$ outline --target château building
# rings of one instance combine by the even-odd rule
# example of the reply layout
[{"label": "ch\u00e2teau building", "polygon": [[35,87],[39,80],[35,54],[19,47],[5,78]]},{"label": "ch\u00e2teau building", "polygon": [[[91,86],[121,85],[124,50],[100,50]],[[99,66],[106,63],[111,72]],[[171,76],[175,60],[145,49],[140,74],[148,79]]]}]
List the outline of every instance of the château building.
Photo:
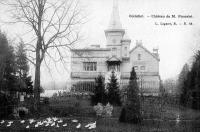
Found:
[{"label": "ch\u00e2teau building", "polygon": [[117,76],[120,83],[121,88],[123,88],[122,84],[123,85],[128,84],[131,69],[134,67],[137,74],[139,87],[141,91],[149,95],[157,95],[159,92],[160,82],[159,67],[159,63],[160,59],[159,58],[158,49],[153,49],[152,52],[145,48],[141,41],[137,41],[133,48],[130,50],[131,40],[128,36],[126,31],[122,27],[119,14],[118,5],[116,1],[113,2],[113,8],[110,20],[108,27],[105,31],[106,43],[106,48],[101,48],[100,45],[93,45],[89,48],[77,49],[71,49],[71,80],[73,84],[75,84],[82,81],[87,82],[94,81],[94,78],[100,74],[104,76],[107,82],[109,77],[112,70],[114,70]]}]

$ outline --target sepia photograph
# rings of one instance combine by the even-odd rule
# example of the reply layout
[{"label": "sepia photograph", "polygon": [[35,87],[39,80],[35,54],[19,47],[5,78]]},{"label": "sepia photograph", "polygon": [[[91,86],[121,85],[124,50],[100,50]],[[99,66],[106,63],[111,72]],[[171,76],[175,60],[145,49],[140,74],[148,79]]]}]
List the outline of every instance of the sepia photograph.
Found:
[{"label": "sepia photograph", "polygon": [[165,0],[0,0],[0,132],[200,132],[200,12],[200,0]]}]

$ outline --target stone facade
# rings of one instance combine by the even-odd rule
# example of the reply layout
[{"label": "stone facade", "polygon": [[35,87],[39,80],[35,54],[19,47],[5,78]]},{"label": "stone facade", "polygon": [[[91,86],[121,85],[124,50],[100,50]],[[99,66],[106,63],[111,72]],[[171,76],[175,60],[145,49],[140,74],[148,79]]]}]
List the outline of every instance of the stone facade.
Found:
[{"label": "stone facade", "polygon": [[98,45],[93,45],[89,48],[79,49],[72,49],[71,52],[72,53],[71,60],[71,80],[73,84],[82,81],[94,81],[94,78],[101,74],[105,76],[105,78],[109,78],[110,71],[115,70],[119,78],[120,84],[128,84],[131,69],[134,66],[138,77],[138,83],[141,91],[147,94],[151,94],[156,95],[159,93],[160,80],[159,69],[159,60],[160,62],[158,51],[157,49],[153,49],[153,52],[151,52],[145,48],[141,42],[136,42],[135,48],[131,49],[130,48],[131,41],[127,35],[126,31],[122,27],[120,20],[118,10],[118,6],[116,2],[114,2],[113,7],[113,11],[111,15],[111,19],[108,27],[105,31],[106,41],[107,39],[107,44],[106,48],[102,48]]}]

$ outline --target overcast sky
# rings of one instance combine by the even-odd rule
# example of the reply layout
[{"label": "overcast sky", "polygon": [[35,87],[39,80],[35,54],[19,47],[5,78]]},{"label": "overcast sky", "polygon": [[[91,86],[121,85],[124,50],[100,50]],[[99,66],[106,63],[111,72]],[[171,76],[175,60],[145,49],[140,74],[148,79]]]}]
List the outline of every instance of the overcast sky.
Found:
[{"label": "overcast sky", "polygon": [[[200,0],[118,0],[119,9],[120,17],[123,28],[127,30],[128,34],[132,41],[131,48],[135,47],[135,40],[142,40],[144,46],[151,51],[153,48],[158,47],[160,56],[160,74],[162,79],[174,77],[179,73],[184,63],[188,62],[190,58],[193,54],[195,49],[197,49],[197,44],[199,40],[200,36]],[[78,47],[83,47],[88,46],[92,44],[99,44],[104,48],[106,44],[104,31],[107,27],[111,15],[112,7],[112,0],[80,0],[82,5],[84,6],[85,10],[88,15],[88,21],[82,28],[82,32],[84,35],[85,40],[78,44]],[[10,37],[14,37],[18,34],[23,34],[26,30],[23,25],[19,26],[13,25],[7,25],[0,23],[0,28],[7,33]],[[54,66],[53,71],[53,80],[60,81],[67,81],[69,77],[69,69],[64,71],[62,66],[58,68],[59,72],[57,74]],[[156,18],[146,17],[152,15],[192,15],[192,18],[188,18],[184,19],[178,18],[170,19],[172,18]],[[192,21],[193,25],[183,25],[171,26],[155,25],[155,22],[159,23],[162,22],[172,22],[181,23],[186,22],[188,23]],[[47,69],[43,68],[42,71],[42,82],[52,81]],[[1,16],[0,21],[5,20],[9,20],[6,14],[4,6],[1,6],[0,15]],[[144,15],[144,18],[130,18],[129,15]],[[70,63],[66,63],[66,67],[68,67]]]}]

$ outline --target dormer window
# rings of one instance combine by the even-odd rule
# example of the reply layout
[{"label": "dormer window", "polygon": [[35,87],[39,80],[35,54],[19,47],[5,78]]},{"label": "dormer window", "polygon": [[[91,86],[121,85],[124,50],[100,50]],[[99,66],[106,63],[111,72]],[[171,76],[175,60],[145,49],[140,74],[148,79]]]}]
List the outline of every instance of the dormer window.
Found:
[{"label": "dormer window", "polygon": [[141,54],[138,54],[138,60],[141,60]]}]

